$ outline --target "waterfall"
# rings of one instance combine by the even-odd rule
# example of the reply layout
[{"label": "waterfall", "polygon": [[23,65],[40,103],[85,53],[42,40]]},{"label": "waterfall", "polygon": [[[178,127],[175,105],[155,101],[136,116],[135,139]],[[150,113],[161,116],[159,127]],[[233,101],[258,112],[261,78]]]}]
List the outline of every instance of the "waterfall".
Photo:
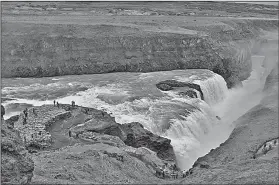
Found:
[{"label": "waterfall", "polygon": [[204,100],[210,105],[214,105],[217,103],[222,101],[225,97],[227,93],[228,89],[225,81],[222,76],[219,75],[214,73],[212,77],[208,78],[205,80],[194,80],[194,83],[199,84],[201,88],[204,95]]},{"label": "waterfall", "polygon": [[[133,122],[138,122],[142,124],[144,128],[156,134],[170,139],[178,158],[178,165],[183,169],[189,169],[196,159],[207,152],[212,148],[212,142],[218,141],[215,137],[211,140],[208,136],[221,125],[222,120],[216,119],[216,115],[221,116],[222,111],[215,111],[214,106],[223,100],[227,92],[227,88],[226,83],[221,76],[205,69],[194,69],[192,70],[186,70],[163,72],[158,72],[142,75],[143,79],[139,79],[137,74],[124,73],[117,79],[110,74],[94,75],[90,75],[93,77],[83,76],[79,76],[79,81],[63,80],[59,81],[59,84],[51,81],[46,85],[39,84],[35,86],[32,83],[32,91],[38,92],[49,90],[52,86],[54,92],[62,90],[56,87],[62,87],[66,90],[71,90],[76,87],[75,84],[83,83],[88,89],[56,99],[59,103],[66,104],[74,100],[78,105],[94,108],[105,111],[115,118],[115,121],[121,124]],[[176,80],[180,82],[194,83],[199,85],[203,94],[204,100],[201,99],[201,93],[196,89],[190,89],[197,93],[197,99],[179,95],[179,92],[188,91],[189,87],[178,87],[179,90],[161,91],[155,86],[158,82],[169,79]],[[30,100],[26,99],[22,100],[18,99],[15,103],[29,103],[35,105],[52,104],[52,100],[43,101],[40,97],[36,100]],[[30,92],[29,84],[23,87],[6,87],[5,89],[7,94],[14,91],[20,90],[19,97],[24,89],[29,96]],[[100,75],[108,82],[90,81],[96,78],[97,75],[101,80]],[[40,85],[40,88],[36,88]]]},{"label": "waterfall", "polygon": [[199,108],[201,110],[196,110],[186,117],[181,116],[185,119],[171,119],[171,127],[163,135],[171,140],[171,144],[173,145],[179,165],[183,169],[189,169],[191,166],[200,155],[201,151],[203,150],[202,146],[204,145],[204,141],[202,139],[208,134],[209,134],[216,124],[221,123],[216,120],[215,115],[210,106],[205,102],[197,99],[195,103]]}]

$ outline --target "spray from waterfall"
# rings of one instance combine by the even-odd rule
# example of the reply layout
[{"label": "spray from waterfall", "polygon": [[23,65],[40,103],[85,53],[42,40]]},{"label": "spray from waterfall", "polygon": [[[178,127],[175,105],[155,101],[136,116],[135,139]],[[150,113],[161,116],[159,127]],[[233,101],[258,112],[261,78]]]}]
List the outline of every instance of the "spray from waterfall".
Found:
[{"label": "spray from waterfall", "polygon": [[[212,76],[205,79],[197,79],[192,82],[200,85],[202,91],[204,96],[204,100],[205,101],[201,100],[200,93],[196,92],[199,98],[188,100],[184,98],[185,103],[187,102],[194,106],[199,108],[182,119],[171,119],[171,126],[164,134],[164,136],[170,139],[175,151],[179,167],[183,169],[189,169],[195,161],[196,159],[210,150],[212,146],[211,141],[207,143],[206,138],[208,139],[207,135],[208,136],[216,126],[219,127],[223,124],[219,119],[216,119],[216,112],[212,108],[212,106],[222,102],[225,98],[228,92],[227,86],[225,80],[219,75],[212,72]],[[175,96],[174,93],[167,92],[168,95]]]},{"label": "spray from waterfall", "polygon": [[201,88],[204,95],[204,98],[206,102],[210,105],[213,105],[224,100],[225,97],[228,91],[227,85],[225,81],[222,76],[218,75],[219,74],[214,74],[212,77],[205,80],[194,80],[193,83],[199,84]]}]

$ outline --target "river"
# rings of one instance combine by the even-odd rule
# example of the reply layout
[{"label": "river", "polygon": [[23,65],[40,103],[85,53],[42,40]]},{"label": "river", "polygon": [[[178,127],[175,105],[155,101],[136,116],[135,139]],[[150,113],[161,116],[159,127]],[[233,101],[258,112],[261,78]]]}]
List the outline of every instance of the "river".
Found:
[{"label": "river", "polygon": [[[259,103],[261,99],[263,86],[266,78],[275,60],[278,60],[278,53],[275,52],[279,45],[272,39],[268,39],[259,51],[252,56],[253,70],[250,77],[243,82],[243,87],[233,88],[228,91],[225,80],[219,75],[205,69],[178,70],[143,73],[116,73],[85,75],[77,75],[53,77],[35,78],[20,78],[2,79],[2,98],[8,98],[1,104],[5,106],[6,111],[5,120],[13,115],[18,114],[26,107],[35,106],[39,106],[45,104],[52,104],[54,99],[60,103],[69,103],[74,100],[77,105],[90,107],[106,111],[115,117],[115,121],[122,124],[132,122],[139,122],[143,124],[145,128],[159,135],[171,139],[171,144],[173,145],[179,166],[183,169],[189,169],[198,157],[202,156],[226,140],[234,127],[233,122],[251,108]],[[178,94],[186,89],[182,87],[172,91],[162,91],[157,88],[156,84],[165,80],[174,80],[199,84],[204,95],[204,101],[199,98],[189,98]]]}]

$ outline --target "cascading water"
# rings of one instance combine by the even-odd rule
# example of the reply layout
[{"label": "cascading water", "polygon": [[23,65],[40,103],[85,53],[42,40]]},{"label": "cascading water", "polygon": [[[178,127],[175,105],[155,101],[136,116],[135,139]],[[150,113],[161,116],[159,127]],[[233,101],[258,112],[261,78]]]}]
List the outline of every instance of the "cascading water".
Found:
[{"label": "cascading water", "polygon": [[[212,148],[206,150],[204,149],[212,146],[205,147],[207,135],[210,134],[215,127],[222,125],[222,122],[216,118],[216,113],[211,107],[215,105],[225,99],[228,92],[227,86],[225,80],[219,75],[212,72],[211,77],[204,79],[194,76],[186,79],[178,78],[179,81],[185,82],[189,82],[190,80],[194,83],[198,84],[201,88],[204,96],[204,101],[201,100],[200,96],[196,99],[180,99],[180,101],[191,104],[198,108],[183,119],[176,118],[171,120],[171,126],[163,135],[168,138],[172,140],[172,144],[174,147],[179,167],[183,169],[189,169],[198,157],[202,156]],[[172,99],[179,99],[174,93],[168,93],[165,94],[175,97]]]},{"label": "cascading water", "polygon": [[[69,95],[64,95],[64,97],[55,99],[61,103],[68,103],[73,100],[79,105],[90,107],[106,111],[115,117],[115,121],[122,124],[132,122],[139,122],[143,124],[145,128],[157,134],[171,139],[171,143],[174,147],[179,166],[183,169],[190,168],[197,158],[205,154],[211,149],[216,147],[229,136],[229,132],[224,131],[226,127],[223,111],[217,108],[223,100],[226,100],[228,92],[226,83],[222,77],[208,70],[195,69],[191,70],[184,70],[157,72],[143,74],[131,73],[92,75],[71,77],[64,77],[59,82],[60,85],[54,88],[61,87],[63,84],[63,89],[73,89],[73,84],[82,84],[89,89]],[[179,81],[199,84],[204,96],[204,102],[201,98],[200,92],[193,88],[199,98],[189,98],[180,96],[176,91],[160,91],[155,85],[161,81],[171,79]],[[19,98],[23,93],[29,95],[35,91],[34,97],[38,96],[37,92],[44,93],[49,94],[49,92],[55,94],[55,89],[50,89],[47,84],[43,91],[30,90],[28,86],[19,88]],[[27,100],[21,99],[13,100],[6,103],[29,103],[34,105],[51,104],[52,100],[43,101],[39,96],[38,100]],[[16,98],[17,87],[13,87],[10,96]],[[6,94],[9,94],[11,88],[7,86],[4,90]],[[222,137],[218,138],[216,131],[220,132],[219,127],[222,131]],[[53,87],[53,80],[47,79],[49,82]],[[216,118],[217,114],[222,120]],[[45,97],[43,93],[41,97]],[[183,90],[183,86],[180,90]]]},{"label": "cascading water", "polygon": [[[55,87],[59,92],[62,87],[72,89],[73,84],[82,84],[89,89],[72,95],[56,99],[60,103],[68,103],[74,100],[76,104],[103,110],[115,117],[115,121],[122,124],[132,122],[139,122],[143,124],[145,128],[157,134],[171,139],[178,158],[184,159],[178,164],[183,168],[189,168],[199,155],[202,144],[201,138],[210,133],[213,127],[219,123],[214,112],[210,106],[224,98],[226,91],[226,83],[222,77],[208,70],[179,70],[181,71],[157,72],[142,75],[140,74],[141,79],[128,73],[131,77],[124,76],[119,79],[113,81],[114,77],[102,77],[102,79],[110,79],[112,83],[99,85],[96,81],[90,86],[87,78],[77,77],[80,78],[80,82],[69,81],[66,77],[59,81],[60,86],[56,86],[57,78],[54,84],[52,78],[47,85],[36,84],[41,87],[37,90],[44,89],[52,93],[56,92],[48,87]],[[206,101],[201,100],[201,93],[195,89],[192,90],[197,94],[198,98],[192,98],[182,97],[174,91],[167,91],[163,92],[156,88],[155,84],[165,79],[174,79],[178,81],[194,83],[200,84],[202,90]],[[29,103],[35,105],[52,104],[51,100],[42,101],[30,100],[26,102],[22,99],[18,99],[9,102],[20,103]],[[33,83],[30,83],[33,91],[29,92],[29,86],[23,86],[18,89],[25,94],[29,94],[35,91]],[[6,94],[17,92],[17,87],[9,87],[3,89]]]},{"label": "cascading water", "polygon": [[225,97],[228,90],[227,85],[225,81],[222,76],[218,75],[219,74],[214,74],[213,77],[209,78],[208,79],[203,81],[199,80],[194,80],[194,84],[195,83],[201,86],[202,91],[204,95],[204,99],[209,105],[213,105],[223,100]]}]

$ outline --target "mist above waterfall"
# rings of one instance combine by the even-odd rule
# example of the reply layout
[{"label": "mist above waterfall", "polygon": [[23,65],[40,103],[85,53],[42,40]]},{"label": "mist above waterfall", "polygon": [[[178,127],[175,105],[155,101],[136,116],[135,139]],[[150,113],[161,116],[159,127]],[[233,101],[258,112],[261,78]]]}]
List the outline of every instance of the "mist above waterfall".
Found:
[{"label": "mist above waterfall", "polygon": [[[213,112],[221,118],[220,123],[215,125],[211,131],[204,135],[200,135],[198,144],[194,154],[189,155],[189,158],[186,159],[182,156],[178,156],[178,160],[181,167],[186,169],[190,168],[197,158],[205,155],[212,149],[217,147],[228,138],[234,127],[233,122],[248,111],[250,109],[260,103],[263,96],[263,89],[267,76],[274,67],[275,64],[278,64],[278,35],[274,35],[270,38],[277,38],[277,40],[273,40],[271,39],[261,45],[260,49],[251,57],[252,63],[252,71],[250,76],[247,80],[243,81],[243,87],[236,87],[231,89],[227,91],[217,87],[218,86],[216,82],[214,83],[216,87],[214,90],[209,91],[210,93],[215,92],[211,96],[211,100],[215,100],[216,95],[217,95],[216,91],[226,91],[225,96],[226,97],[218,98],[222,101],[214,101],[215,104],[208,100],[209,95],[205,95],[207,101],[210,105]],[[205,84],[200,83],[202,88],[203,92],[207,92]],[[216,79],[211,79],[212,82],[216,80]]]}]

